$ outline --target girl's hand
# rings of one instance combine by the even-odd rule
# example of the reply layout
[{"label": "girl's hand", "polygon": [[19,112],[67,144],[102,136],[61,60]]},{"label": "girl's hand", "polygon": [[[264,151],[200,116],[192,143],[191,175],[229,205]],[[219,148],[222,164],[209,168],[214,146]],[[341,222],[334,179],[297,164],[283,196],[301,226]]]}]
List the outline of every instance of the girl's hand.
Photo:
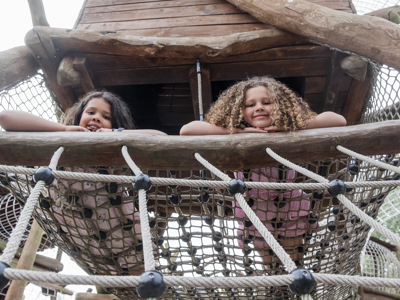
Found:
[{"label": "girl's hand", "polygon": [[65,127],[65,131],[76,131],[85,132],[89,132],[89,130],[88,129],[81,126],[73,125],[68,125]]}]

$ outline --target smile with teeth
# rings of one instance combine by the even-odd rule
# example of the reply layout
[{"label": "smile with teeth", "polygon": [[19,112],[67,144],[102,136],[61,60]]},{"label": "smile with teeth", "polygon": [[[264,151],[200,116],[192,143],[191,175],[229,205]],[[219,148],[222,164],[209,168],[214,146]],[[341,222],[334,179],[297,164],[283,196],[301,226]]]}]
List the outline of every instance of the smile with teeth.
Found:
[{"label": "smile with teeth", "polygon": [[99,128],[97,126],[91,125],[86,127],[91,131],[95,131]]}]

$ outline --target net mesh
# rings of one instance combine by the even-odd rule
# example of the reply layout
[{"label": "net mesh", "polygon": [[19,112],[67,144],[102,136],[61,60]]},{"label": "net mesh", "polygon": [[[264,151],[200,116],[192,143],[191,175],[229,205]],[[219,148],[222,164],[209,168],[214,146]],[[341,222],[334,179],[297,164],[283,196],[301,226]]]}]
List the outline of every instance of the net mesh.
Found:
[{"label": "net mesh", "polygon": [[[152,170],[145,172],[153,177],[200,179],[205,181],[204,187],[154,185],[148,193],[149,222],[152,234],[153,247],[157,269],[169,276],[201,276],[242,277],[285,274],[285,270],[276,255],[264,241],[225,189],[207,187],[207,180],[216,180],[215,176],[208,172],[196,170],[175,172],[171,171]],[[138,213],[137,194],[131,184],[96,182],[80,180],[56,180],[41,197],[34,214],[51,242],[56,244],[90,274],[105,274],[136,275],[143,272],[143,248]],[[399,263],[390,251],[372,242],[366,244],[370,228],[325,191],[311,190],[280,190],[268,191],[257,189],[246,192],[245,199],[260,219],[298,265],[320,273],[354,275],[358,274],[361,250],[366,246],[362,262],[364,276],[371,276],[399,278]],[[47,88],[42,73],[0,92],[0,109],[23,110],[53,121],[58,121],[61,112]],[[367,107],[362,119],[363,123],[399,119],[399,96],[400,80],[398,71],[383,65],[369,62],[373,83]],[[167,288],[165,299],[203,298],[208,299],[292,299],[293,295],[285,287],[209,288],[193,287]],[[351,158],[307,163],[301,165],[331,180],[340,179],[347,181],[372,180],[384,181],[398,179],[395,175]],[[390,188],[355,188],[346,192],[346,196],[367,214],[383,223],[400,213],[399,190]],[[0,228],[1,239],[7,240],[19,211],[32,187],[32,177],[4,173],[0,174],[1,209],[6,216]],[[228,175],[242,177],[245,181],[310,182],[308,178],[284,167],[225,171]],[[356,298],[357,288],[319,284],[313,295],[314,299],[346,299]],[[353,1],[359,14],[398,4],[399,1]],[[131,174],[128,169],[83,167],[65,170],[101,174]],[[118,289],[108,288],[108,292],[113,292],[122,299],[137,298],[136,289]],[[397,165],[397,155],[389,155],[375,158]],[[389,192],[391,201],[384,201]],[[399,290],[385,289],[396,294]]]}]

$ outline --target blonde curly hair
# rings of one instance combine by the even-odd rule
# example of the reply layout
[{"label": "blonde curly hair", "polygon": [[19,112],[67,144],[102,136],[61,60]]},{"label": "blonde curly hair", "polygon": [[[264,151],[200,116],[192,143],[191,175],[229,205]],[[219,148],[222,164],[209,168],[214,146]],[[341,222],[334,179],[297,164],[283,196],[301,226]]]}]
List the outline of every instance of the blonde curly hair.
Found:
[{"label": "blonde curly hair", "polygon": [[306,121],[314,118],[317,114],[311,110],[307,103],[293,91],[280,82],[268,76],[262,77],[253,77],[235,84],[220,94],[217,100],[211,107],[205,118],[206,122],[225,128],[230,128],[232,134],[234,128],[240,128],[251,127],[244,119],[245,97],[246,91],[254,87],[263,86],[267,88],[270,100],[274,105],[272,116],[273,124],[277,127],[279,131],[295,131],[306,127]]}]

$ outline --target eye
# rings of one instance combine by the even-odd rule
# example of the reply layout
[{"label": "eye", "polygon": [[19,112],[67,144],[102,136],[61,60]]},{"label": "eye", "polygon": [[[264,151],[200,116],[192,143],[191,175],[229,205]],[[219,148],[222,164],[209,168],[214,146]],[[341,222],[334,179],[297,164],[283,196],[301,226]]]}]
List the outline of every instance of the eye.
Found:
[{"label": "eye", "polygon": [[87,113],[91,115],[95,113],[92,111],[87,111]]},{"label": "eye", "polygon": [[112,118],[106,115],[104,115],[103,118],[107,120],[110,120]]}]

